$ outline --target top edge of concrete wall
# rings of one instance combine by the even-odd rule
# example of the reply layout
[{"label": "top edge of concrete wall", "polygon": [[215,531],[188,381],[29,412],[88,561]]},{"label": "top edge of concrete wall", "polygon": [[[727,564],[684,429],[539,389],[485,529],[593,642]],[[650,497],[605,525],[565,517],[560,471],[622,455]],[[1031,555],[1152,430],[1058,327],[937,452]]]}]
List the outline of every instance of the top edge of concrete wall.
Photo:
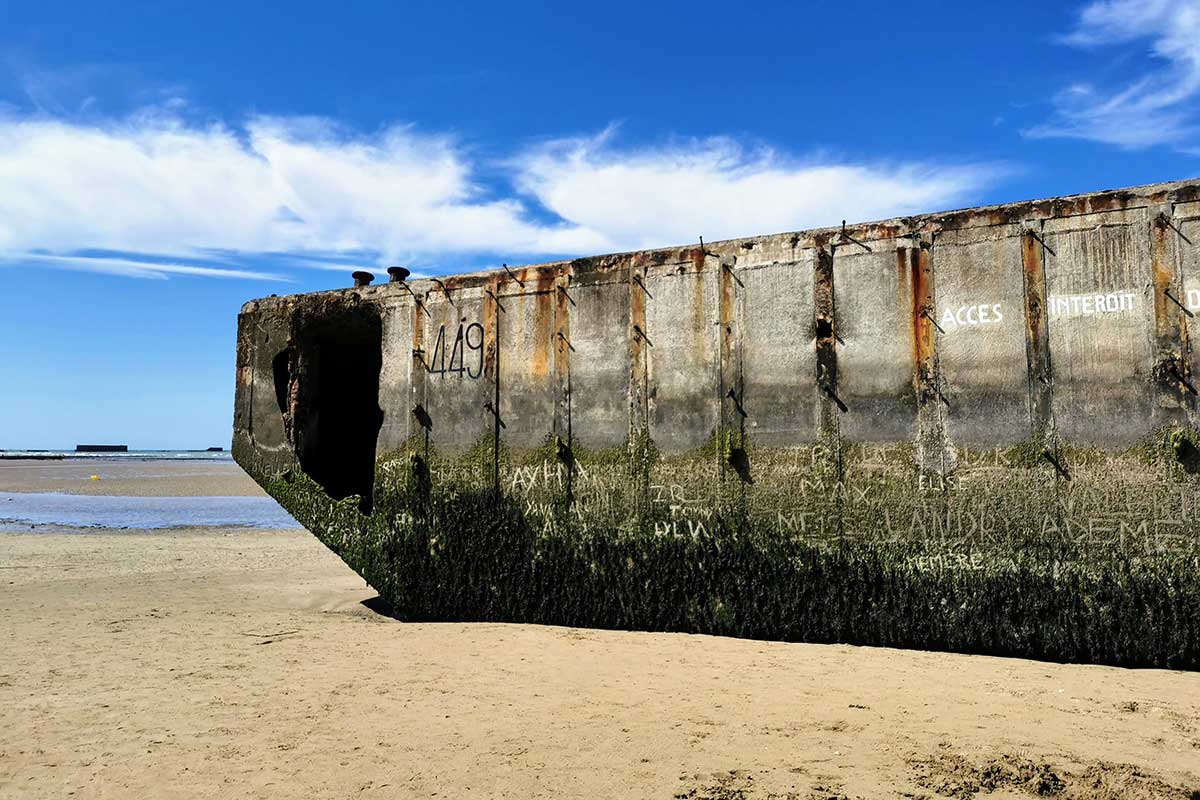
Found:
[{"label": "top edge of concrete wall", "polygon": [[[874,241],[969,228],[1031,222],[1162,204],[1200,201],[1200,177],[1187,179],[1047,198],[896,217],[868,222],[847,223],[843,229],[848,236],[861,241]],[[521,282],[530,281],[537,285],[539,276],[568,269],[576,277],[627,265],[641,266],[684,260],[700,253],[697,243],[564,259],[556,261],[507,267]],[[706,254],[722,257],[786,242],[793,249],[822,247],[832,243],[844,231],[840,226],[749,236],[703,243]],[[243,304],[242,313],[293,303],[300,298],[341,294],[349,292],[371,295],[409,294],[401,285],[385,281],[363,287],[344,287],[256,299]],[[501,268],[412,279],[407,284],[435,286],[434,278],[441,280],[447,289],[478,288],[506,270]]]}]

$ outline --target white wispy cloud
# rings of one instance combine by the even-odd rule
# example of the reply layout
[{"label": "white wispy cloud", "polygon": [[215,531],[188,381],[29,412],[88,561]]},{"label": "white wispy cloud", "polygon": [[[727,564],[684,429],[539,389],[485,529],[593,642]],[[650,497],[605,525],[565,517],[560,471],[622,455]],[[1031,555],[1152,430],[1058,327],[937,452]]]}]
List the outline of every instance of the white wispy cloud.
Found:
[{"label": "white wispy cloud", "polygon": [[170,275],[183,275],[216,278],[290,282],[291,278],[281,273],[193,265],[101,256],[66,256],[31,253],[0,253],[0,263],[20,264],[137,278],[166,280]]},{"label": "white wispy cloud", "polygon": [[613,129],[599,135],[552,141],[515,159],[518,186],[554,212],[602,241],[607,249],[632,249],[695,241],[699,235],[711,240],[837,224],[840,220],[865,221],[921,211],[930,211],[960,203],[1008,171],[998,165],[854,164],[819,158],[799,160],[766,147],[748,148],[729,138],[719,137],[633,151],[615,146]]},{"label": "white wispy cloud", "polygon": [[[825,158],[802,160],[764,147],[746,148],[728,137],[676,143],[648,149],[621,147],[613,129],[596,136],[555,140],[526,149],[501,164],[485,164],[454,139],[399,125],[369,134],[347,130],[326,119],[255,117],[242,124],[189,122],[174,109],[159,107],[114,120],[87,120],[7,111],[0,121],[0,264],[31,263],[138,277],[181,275],[269,280],[283,275],[239,268],[239,259],[290,267],[344,269],[349,265],[421,262],[449,267],[465,253],[507,253],[512,258],[595,253],[799,228],[937,209],[967,201],[1000,175],[995,167],[921,163],[856,163]],[[485,190],[478,177],[485,168],[504,175],[509,185]],[[118,253],[121,257],[91,258],[87,251]]]},{"label": "white wispy cloud", "polygon": [[1090,49],[1148,42],[1151,54],[1162,63],[1162,67],[1132,77],[1126,84],[1118,88],[1079,83],[1061,89],[1053,98],[1055,113],[1050,120],[1023,132],[1033,138],[1065,137],[1092,140],[1131,149],[1167,144],[1187,151],[1197,145],[1200,120],[1200,0],[1100,0],[1084,6],[1074,28],[1060,39],[1065,45]]}]

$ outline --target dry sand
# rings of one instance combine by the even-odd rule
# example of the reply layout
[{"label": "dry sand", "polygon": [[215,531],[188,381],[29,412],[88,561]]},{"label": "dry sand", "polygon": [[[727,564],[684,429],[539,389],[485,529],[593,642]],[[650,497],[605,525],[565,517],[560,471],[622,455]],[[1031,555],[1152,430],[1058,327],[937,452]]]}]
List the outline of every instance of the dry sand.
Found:
[{"label": "dry sand", "polygon": [[1200,674],[1066,665],[949,654],[516,625],[402,623],[370,610],[375,592],[304,531],[178,530],[166,533],[0,534],[0,798],[344,798],[429,797],[754,799],[758,798],[1013,797],[1196,798],[1200,785]]}]

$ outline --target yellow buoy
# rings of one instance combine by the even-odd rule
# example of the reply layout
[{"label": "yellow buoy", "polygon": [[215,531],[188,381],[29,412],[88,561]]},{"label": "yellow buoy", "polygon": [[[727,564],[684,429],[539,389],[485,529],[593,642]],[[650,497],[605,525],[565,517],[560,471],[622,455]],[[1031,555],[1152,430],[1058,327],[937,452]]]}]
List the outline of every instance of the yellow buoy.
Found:
[{"label": "yellow buoy", "polygon": [[96,481],[100,480],[100,476],[98,475],[90,475],[90,480]]}]

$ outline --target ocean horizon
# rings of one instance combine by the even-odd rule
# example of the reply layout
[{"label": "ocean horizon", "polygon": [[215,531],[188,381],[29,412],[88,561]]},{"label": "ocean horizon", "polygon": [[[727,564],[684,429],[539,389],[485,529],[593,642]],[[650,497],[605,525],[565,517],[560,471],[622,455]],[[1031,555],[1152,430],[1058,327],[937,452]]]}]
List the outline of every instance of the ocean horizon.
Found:
[{"label": "ocean horizon", "polygon": [[228,449],[217,451],[201,450],[171,450],[145,449],[122,451],[82,452],[72,449],[0,449],[0,459],[16,460],[21,459],[49,460],[87,459],[171,460],[233,461],[232,455]]}]

